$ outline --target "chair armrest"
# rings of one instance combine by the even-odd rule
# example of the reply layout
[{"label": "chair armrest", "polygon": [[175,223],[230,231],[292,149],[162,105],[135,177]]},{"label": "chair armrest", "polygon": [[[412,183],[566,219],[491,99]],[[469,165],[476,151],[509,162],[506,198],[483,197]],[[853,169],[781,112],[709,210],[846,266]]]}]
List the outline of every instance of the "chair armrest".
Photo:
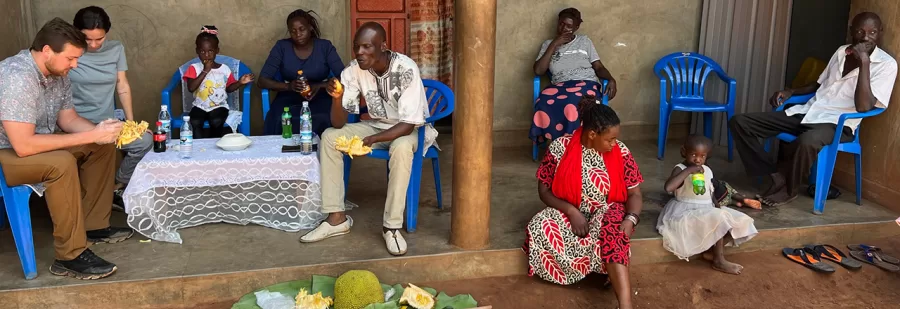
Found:
[{"label": "chair armrest", "polygon": [[886,109],[882,108],[875,108],[866,112],[848,113],[842,114],[839,118],[835,131],[834,137],[832,143],[834,145],[838,145],[840,141],[841,136],[845,121],[849,119],[859,119],[879,115]]},{"label": "chair armrest", "polygon": [[539,96],[540,92],[541,80],[540,76],[536,75],[535,74],[533,81],[533,99],[532,104],[534,104]]},{"label": "chair armrest", "polygon": [[809,93],[811,94],[796,95],[789,98],[781,105],[774,110],[778,111],[782,111],[789,105],[804,104],[808,102],[813,96],[814,98],[815,93]]},{"label": "chair armrest", "polygon": [[270,108],[270,104],[269,97],[270,91],[267,89],[262,89],[261,92],[261,99],[263,115],[263,119],[265,119],[267,115]]},{"label": "chair armrest", "polygon": [[602,79],[600,79],[601,86],[600,90],[601,96],[601,101],[603,105],[608,105],[609,99],[608,94],[607,96],[606,91],[608,84],[608,80]]}]

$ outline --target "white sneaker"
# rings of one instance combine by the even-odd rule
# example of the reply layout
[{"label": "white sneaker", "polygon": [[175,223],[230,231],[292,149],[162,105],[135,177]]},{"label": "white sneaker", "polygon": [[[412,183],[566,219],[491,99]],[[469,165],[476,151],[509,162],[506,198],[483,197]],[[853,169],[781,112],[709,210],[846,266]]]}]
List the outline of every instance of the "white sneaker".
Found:
[{"label": "white sneaker", "polygon": [[343,223],[336,225],[330,225],[327,221],[323,221],[320,225],[300,238],[300,242],[307,243],[317,242],[328,238],[348,234],[352,225],[352,218],[348,215],[347,218]]},{"label": "white sneaker", "polygon": [[387,249],[391,255],[398,256],[403,255],[407,253],[407,243],[403,237],[399,230],[390,230],[383,233],[384,241],[385,239]]}]

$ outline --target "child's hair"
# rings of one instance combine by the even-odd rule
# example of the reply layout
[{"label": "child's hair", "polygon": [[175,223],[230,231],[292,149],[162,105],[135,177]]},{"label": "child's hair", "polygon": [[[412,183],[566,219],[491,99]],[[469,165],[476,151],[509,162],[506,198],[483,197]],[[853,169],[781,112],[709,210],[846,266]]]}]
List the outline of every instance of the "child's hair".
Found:
[{"label": "child's hair", "polygon": [[708,138],[702,135],[689,135],[686,140],[683,146],[684,150],[690,150],[695,149],[700,146],[704,146],[708,149],[712,149],[712,141]]},{"label": "child's hair", "polygon": [[584,95],[579,103],[579,110],[580,116],[584,130],[590,130],[599,134],[609,128],[617,126],[620,124],[620,120],[614,110],[610,107],[601,103],[594,95]]},{"label": "child's hair", "polygon": [[307,21],[311,28],[310,32],[313,38],[320,38],[321,34],[319,28],[317,20],[312,14],[318,14],[310,9],[306,11],[301,9],[297,9],[288,15],[286,22],[290,28],[290,22],[297,18],[301,18]]},{"label": "child's hair", "polygon": [[209,41],[213,43],[218,48],[219,40],[217,34],[217,28],[213,25],[206,25],[202,27],[201,32],[197,35],[195,43],[198,47],[202,41]]}]

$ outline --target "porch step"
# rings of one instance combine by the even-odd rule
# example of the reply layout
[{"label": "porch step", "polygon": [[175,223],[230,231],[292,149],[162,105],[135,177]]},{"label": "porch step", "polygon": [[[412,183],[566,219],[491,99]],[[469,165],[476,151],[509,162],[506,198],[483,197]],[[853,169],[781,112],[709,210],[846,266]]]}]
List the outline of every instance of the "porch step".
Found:
[{"label": "porch step", "polygon": [[[315,274],[336,276],[350,269],[367,269],[376,273],[381,281],[390,283],[427,282],[518,275],[525,274],[527,267],[525,255],[519,248],[476,251],[460,251],[432,255],[368,260],[328,264],[320,264],[237,272],[163,278],[149,280],[115,281],[115,275],[107,281],[88,282],[58,287],[40,287],[0,292],[0,308],[75,308],[72,304],[84,304],[83,308],[227,308],[242,295],[259,288],[280,282],[309,278]],[[892,221],[827,225],[795,228],[761,230],[757,237],[739,248],[734,248],[729,252],[744,252],[764,250],[779,250],[783,247],[793,247],[808,243],[828,243],[840,247],[846,244],[872,239],[900,236],[900,228]],[[649,238],[632,240],[632,265],[665,262],[677,259],[663,248],[661,238]]]}]

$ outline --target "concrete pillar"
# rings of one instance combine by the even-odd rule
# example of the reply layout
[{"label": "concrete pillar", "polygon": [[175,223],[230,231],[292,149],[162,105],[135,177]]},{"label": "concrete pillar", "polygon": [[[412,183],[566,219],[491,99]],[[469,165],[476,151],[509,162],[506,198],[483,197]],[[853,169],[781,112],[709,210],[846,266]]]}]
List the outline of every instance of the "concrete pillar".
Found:
[{"label": "concrete pillar", "polygon": [[456,103],[453,122],[453,144],[454,151],[451,232],[450,243],[458,247],[469,250],[486,248],[489,244],[489,231],[491,196],[492,134],[493,114],[496,17],[497,0],[457,0],[455,4],[456,21],[455,28],[457,72]]}]

